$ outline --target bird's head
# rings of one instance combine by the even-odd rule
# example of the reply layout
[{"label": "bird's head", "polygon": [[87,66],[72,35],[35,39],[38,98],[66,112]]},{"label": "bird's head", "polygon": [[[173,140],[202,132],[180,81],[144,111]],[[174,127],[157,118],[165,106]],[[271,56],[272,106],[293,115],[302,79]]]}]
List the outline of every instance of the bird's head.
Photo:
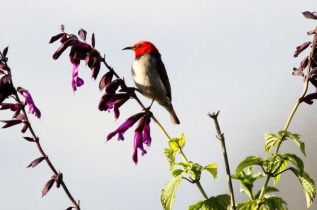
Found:
[{"label": "bird's head", "polygon": [[150,42],[146,41],[139,41],[131,47],[127,47],[122,50],[133,50],[135,52],[135,56],[136,58],[144,54],[151,53],[159,53],[158,49]]}]

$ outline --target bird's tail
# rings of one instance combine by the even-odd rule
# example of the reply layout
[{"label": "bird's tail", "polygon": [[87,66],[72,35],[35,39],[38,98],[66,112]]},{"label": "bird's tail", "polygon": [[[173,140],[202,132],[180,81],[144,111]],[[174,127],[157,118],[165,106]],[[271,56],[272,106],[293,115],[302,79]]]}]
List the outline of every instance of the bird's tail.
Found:
[{"label": "bird's tail", "polygon": [[172,110],[168,110],[170,115],[171,120],[173,123],[174,124],[180,124],[180,122],[173,108]]}]

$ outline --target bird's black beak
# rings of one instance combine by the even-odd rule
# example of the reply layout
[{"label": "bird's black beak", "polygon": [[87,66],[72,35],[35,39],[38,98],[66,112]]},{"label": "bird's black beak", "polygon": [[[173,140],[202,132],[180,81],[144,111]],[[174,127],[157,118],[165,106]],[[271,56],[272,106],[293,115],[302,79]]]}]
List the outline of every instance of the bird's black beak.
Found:
[{"label": "bird's black beak", "polygon": [[135,48],[131,47],[127,47],[125,48],[121,49],[123,50],[133,50]]}]

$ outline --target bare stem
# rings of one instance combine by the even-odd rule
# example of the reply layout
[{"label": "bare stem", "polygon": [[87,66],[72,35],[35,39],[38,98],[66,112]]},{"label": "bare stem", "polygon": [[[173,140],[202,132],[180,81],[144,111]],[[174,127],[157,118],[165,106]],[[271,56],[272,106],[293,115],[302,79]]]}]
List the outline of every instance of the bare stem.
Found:
[{"label": "bare stem", "polygon": [[228,158],[226,148],[225,142],[225,138],[223,133],[221,133],[221,131],[218,120],[218,116],[220,112],[219,110],[217,113],[210,114],[209,112],[208,116],[214,120],[215,125],[217,132],[217,137],[220,141],[222,146],[222,148],[225,164],[226,169],[227,177],[228,184],[231,198],[231,203],[232,209],[236,210],[234,195],[234,191],[233,191],[231,175],[230,170]]},{"label": "bare stem", "polygon": [[[45,157],[45,160],[50,168],[57,177],[58,173],[57,171],[48,157],[44,151],[40,143],[39,139],[36,135],[30,122],[28,118],[27,112],[25,111],[25,107],[21,101],[18,94],[17,95],[17,91],[14,91],[14,95],[16,100],[20,106],[23,113],[26,119],[25,120],[28,124],[28,128],[32,136],[32,137],[36,144],[38,149],[42,156],[43,157]],[[75,209],[80,210],[80,208],[79,206],[69,191],[66,185],[62,179],[61,183],[61,187],[62,186],[69,199],[70,199],[73,204]],[[12,76],[11,77],[10,82],[12,85],[14,87],[12,79]],[[2,53],[0,52],[1,57],[3,57]],[[6,61],[5,64],[7,65]],[[12,75],[11,72],[9,73]],[[15,88],[14,88],[15,90],[17,89]]]}]

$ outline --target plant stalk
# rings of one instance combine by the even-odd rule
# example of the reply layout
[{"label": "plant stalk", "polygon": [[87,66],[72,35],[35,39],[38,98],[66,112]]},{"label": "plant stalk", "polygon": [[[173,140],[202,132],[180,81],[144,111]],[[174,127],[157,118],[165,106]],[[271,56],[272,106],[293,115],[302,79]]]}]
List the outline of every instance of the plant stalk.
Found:
[{"label": "plant stalk", "polygon": [[233,209],[236,210],[235,202],[234,193],[232,185],[232,181],[231,176],[229,163],[226,149],[225,140],[224,134],[222,133],[221,132],[220,126],[218,120],[218,116],[220,112],[219,110],[215,115],[215,113],[211,114],[208,114],[208,116],[214,120],[215,125],[217,132],[217,137],[220,141],[221,142],[224,159],[226,169],[227,177],[228,184],[230,193],[232,210]]}]

